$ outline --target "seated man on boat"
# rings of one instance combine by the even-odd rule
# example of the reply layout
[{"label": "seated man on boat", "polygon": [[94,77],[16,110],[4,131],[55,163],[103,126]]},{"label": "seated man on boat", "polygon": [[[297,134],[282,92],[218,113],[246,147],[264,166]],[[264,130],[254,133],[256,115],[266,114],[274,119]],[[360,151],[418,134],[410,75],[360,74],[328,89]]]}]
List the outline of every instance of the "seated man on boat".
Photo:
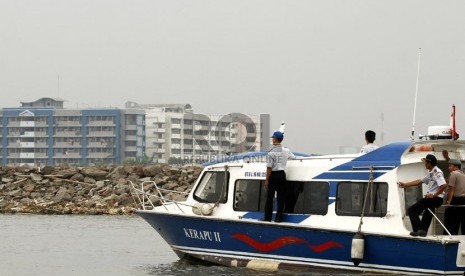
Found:
[{"label": "seated man on boat", "polygon": [[267,196],[265,206],[265,210],[264,221],[271,221],[272,218],[273,204],[275,193],[277,194],[277,211],[275,219],[275,222],[281,222],[283,219],[283,215],[287,190],[285,169],[288,159],[294,159],[295,157],[289,149],[282,146],[281,143],[284,138],[282,131],[275,131],[272,136],[273,145],[272,149],[268,152],[266,160],[266,167],[267,165],[265,187],[267,191]]},{"label": "seated man on boat", "polygon": [[[428,190],[425,196],[418,201],[408,209],[408,213],[412,226],[412,231],[409,235],[425,237],[432,219],[432,213],[434,213],[436,208],[442,205],[443,201],[443,193],[446,187],[447,187],[443,172],[437,167],[437,160],[435,156],[429,153],[425,158],[421,158],[427,170],[429,171],[427,175],[421,179],[414,180],[409,182],[399,182],[399,186],[403,188],[409,186],[416,186],[424,183],[428,185]],[[423,211],[423,216],[420,222],[419,216]]]},{"label": "seated man on boat", "polygon": [[363,154],[365,154],[377,149],[378,147],[378,146],[374,144],[374,142],[376,138],[376,134],[375,132],[371,130],[367,130],[365,133],[365,137],[366,145],[364,145],[361,149],[360,153]]}]

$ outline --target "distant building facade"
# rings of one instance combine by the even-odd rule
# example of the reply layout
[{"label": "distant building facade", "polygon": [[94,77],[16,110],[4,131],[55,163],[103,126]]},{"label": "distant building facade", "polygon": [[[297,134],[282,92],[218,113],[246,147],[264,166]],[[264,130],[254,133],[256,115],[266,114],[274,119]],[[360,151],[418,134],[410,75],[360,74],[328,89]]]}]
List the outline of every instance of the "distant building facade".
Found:
[{"label": "distant building facade", "polygon": [[64,109],[62,99],[42,98],[33,102],[22,102],[19,108],[3,108],[0,112],[0,139],[2,143],[1,155],[3,165],[13,164],[18,165],[36,165],[78,164],[82,165],[95,164],[119,164],[127,160],[134,160],[145,156],[145,110],[131,109]]},{"label": "distant building facade", "polygon": [[125,107],[127,111],[132,108],[145,110],[146,126],[146,156],[155,163],[202,163],[226,155],[250,151],[268,150],[270,139],[270,118],[269,114],[252,115],[235,113],[224,115],[207,115],[194,113],[192,106],[188,104],[140,104],[133,102],[127,102]]}]

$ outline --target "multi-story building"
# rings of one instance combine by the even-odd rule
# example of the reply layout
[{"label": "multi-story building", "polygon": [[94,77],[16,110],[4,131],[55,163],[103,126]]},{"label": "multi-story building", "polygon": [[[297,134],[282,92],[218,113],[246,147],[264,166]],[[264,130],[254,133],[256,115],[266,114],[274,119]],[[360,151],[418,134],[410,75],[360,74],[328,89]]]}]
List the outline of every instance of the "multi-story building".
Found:
[{"label": "multi-story building", "polygon": [[186,162],[200,163],[217,158],[220,156],[250,151],[266,150],[269,148],[270,118],[268,114],[252,115],[235,113],[224,115],[215,115],[195,114],[190,104],[140,104],[132,102],[127,102],[125,107],[129,109],[134,108],[145,110],[146,120],[146,154],[153,162],[166,163]]},{"label": "multi-story building", "polygon": [[63,100],[50,98],[42,98],[33,102],[22,102],[19,108],[3,108],[0,112],[2,150],[1,152],[2,164],[32,165],[80,164],[117,164],[130,159],[142,158],[145,153],[145,115],[143,110],[133,109],[63,109]]}]

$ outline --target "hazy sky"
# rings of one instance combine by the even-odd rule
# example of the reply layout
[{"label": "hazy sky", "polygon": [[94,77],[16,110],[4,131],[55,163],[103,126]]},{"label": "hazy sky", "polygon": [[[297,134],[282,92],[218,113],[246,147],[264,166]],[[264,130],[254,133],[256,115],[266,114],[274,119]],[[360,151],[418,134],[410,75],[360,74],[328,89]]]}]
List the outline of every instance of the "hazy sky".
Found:
[{"label": "hazy sky", "polygon": [[[64,98],[66,107],[123,107],[127,100],[144,103],[190,103],[196,113],[216,114],[239,113],[271,113],[273,130],[283,120],[287,122],[285,144],[297,151],[325,153],[338,153],[340,145],[360,147],[364,142],[363,135],[366,129],[374,129],[378,134],[377,144],[381,144],[381,132],[384,132],[384,144],[408,138],[411,132],[419,46],[422,50],[416,129],[416,133],[425,133],[428,125],[448,125],[452,103],[457,105],[458,132],[465,138],[465,1],[424,1],[327,0],[283,1],[270,0],[222,1],[189,1],[53,0],[0,0],[0,89],[2,107],[17,107],[20,101],[32,101],[44,96]],[[56,83],[60,75],[60,90]]]}]

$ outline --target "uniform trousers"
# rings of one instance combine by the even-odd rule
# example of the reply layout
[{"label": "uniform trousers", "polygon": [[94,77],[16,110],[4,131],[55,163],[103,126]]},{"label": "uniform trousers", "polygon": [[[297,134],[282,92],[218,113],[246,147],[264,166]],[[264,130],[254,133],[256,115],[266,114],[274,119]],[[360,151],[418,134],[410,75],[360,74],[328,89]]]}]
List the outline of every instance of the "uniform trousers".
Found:
[{"label": "uniform trousers", "polygon": [[[422,198],[413,205],[408,209],[408,213],[412,226],[413,231],[416,232],[419,230],[423,230],[427,233],[432,219],[432,214],[427,210],[428,208],[434,213],[436,208],[442,205],[444,199],[440,197],[436,197],[434,198]],[[421,221],[419,217],[423,211],[423,215]]]},{"label": "uniform trousers", "polygon": [[275,220],[283,220],[283,214],[285,203],[286,196],[287,192],[286,181],[286,175],[284,171],[272,171],[269,179],[267,195],[265,206],[265,212],[264,221],[271,221],[272,217],[273,208],[273,204],[275,193],[277,194],[277,211],[276,215]]},{"label": "uniform trousers", "polygon": [[[458,235],[459,228],[461,227],[461,234],[465,236],[465,207],[455,207],[451,206],[446,208],[445,213],[445,225],[446,227],[452,235]],[[451,201],[450,205],[465,205],[465,197],[453,197]],[[444,231],[445,236],[448,233]]]}]

